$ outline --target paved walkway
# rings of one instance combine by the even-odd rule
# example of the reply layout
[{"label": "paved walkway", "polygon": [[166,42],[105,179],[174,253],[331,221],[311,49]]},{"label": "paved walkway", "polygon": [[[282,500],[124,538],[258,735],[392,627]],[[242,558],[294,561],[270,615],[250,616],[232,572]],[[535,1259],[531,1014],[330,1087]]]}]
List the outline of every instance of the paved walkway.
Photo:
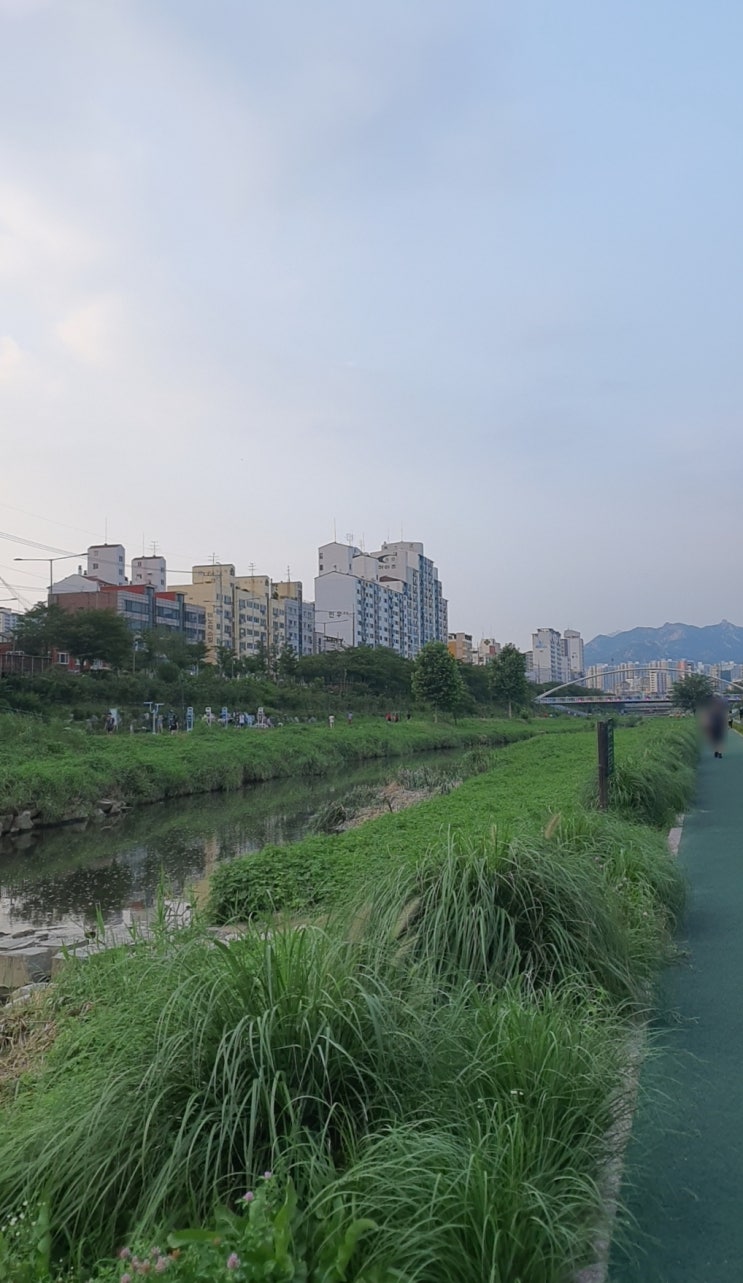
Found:
[{"label": "paved walkway", "polygon": [[700,767],[696,806],[686,820],[679,857],[692,890],[682,934],[689,950],[689,960],[668,972],[665,984],[665,1015],[658,1020],[665,1050],[645,1065],[640,1087],[665,1096],[639,1108],[628,1153],[624,1195],[637,1224],[620,1232],[613,1256],[609,1283],[743,1283],[743,737],[730,733],[722,762],[706,751]]}]

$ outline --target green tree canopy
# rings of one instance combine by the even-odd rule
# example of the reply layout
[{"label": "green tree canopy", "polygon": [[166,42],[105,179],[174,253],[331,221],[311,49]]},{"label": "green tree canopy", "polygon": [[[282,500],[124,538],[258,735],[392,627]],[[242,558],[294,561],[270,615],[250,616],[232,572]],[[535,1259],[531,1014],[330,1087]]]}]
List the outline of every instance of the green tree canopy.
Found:
[{"label": "green tree canopy", "polygon": [[46,655],[54,648],[69,652],[82,664],[89,665],[97,661],[119,668],[130,661],[133,637],[124,620],[112,610],[81,610],[73,612],[64,611],[56,604],[40,604],[20,618],[15,633],[15,644],[27,654]]},{"label": "green tree canopy", "polygon": [[714,685],[711,679],[704,674],[692,673],[673,684],[671,698],[673,705],[685,711],[695,712],[702,705],[710,700],[714,693]]},{"label": "green tree canopy", "polygon": [[298,662],[297,656],[292,648],[288,645],[284,645],[279,652],[276,664],[276,674],[279,681],[284,682],[293,681],[296,677]]},{"label": "green tree canopy", "polygon": [[52,648],[65,648],[62,639],[67,614],[56,605],[49,606],[45,603],[41,603],[19,617],[14,632],[15,645],[28,655],[43,656],[49,654]]},{"label": "green tree canopy", "polygon": [[509,717],[513,716],[513,709],[526,707],[531,701],[530,685],[526,677],[526,658],[512,643],[507,643],[489,666],[490,688],[493,702],[502,707],[507,708]]},{"label": "green tree canopy", "polygon": [[82,610],[65,614],[59,645],[70,652],[80,663],[89,665],[98,662],[109,664],[116,669],[130,662],[134,637],[123,618],[111,610]]},{"label": "green tree canopy", "polygon": [[457,662],[443,642],[429,642],[421,649],[414,663],[412,679],[412,691],[415,698],[433,709],[435,717],[440,712],[453,712],[461,705],[465,691],[464,685]]}]

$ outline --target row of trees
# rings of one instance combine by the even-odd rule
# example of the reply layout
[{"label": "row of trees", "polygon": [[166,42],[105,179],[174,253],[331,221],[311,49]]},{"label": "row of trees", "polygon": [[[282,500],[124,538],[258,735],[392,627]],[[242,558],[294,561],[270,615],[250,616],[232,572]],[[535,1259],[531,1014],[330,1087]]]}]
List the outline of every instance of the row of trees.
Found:
[{"label": "row of trees", "polygon": [[[438,712],[454,712],[492,703],[512,711],[529,703],[531,688],[526,680],[524,656],[512,645],[506,646],[493,664],[484,669],[458,663],[443,643],[429,643],[413,662],[388,649],[362,647],[298,658],[289,647],[271,652],[261,646],[253,657],[238,658],[228,648],[220,648],[208,670],[225,678],[251,677],[273,681],[279,685],[298,685],[331,692],[342,697],[360,694],[399,704],[412,698]],[[206,647],[189,644],[181,634],[168,631],[133,634],[122,617],[109,610],[68,612],[42,603],[20,618],[16,632],[16,645],[28,655],[44,656],[55,650],[72,654],[85,670],[102,663],[115,670],[147,674],[165,682],[177,680],[196,671],[205,663]]]},{"label": "row of trees", "polygon": [[[422,648],[413,666],[412,691],[415,698],[433,709],[435,716],[440,712],[455,712],[465,704],[466,690],[465,666],[458,663],[443,643],[433,642]],[[507,710],[510,718],[514,710],[525,707],[531,701],[531,689],[526,677],[526,657],[511,643],[504,647],[485,671],[488,692],[492,703]]]}]

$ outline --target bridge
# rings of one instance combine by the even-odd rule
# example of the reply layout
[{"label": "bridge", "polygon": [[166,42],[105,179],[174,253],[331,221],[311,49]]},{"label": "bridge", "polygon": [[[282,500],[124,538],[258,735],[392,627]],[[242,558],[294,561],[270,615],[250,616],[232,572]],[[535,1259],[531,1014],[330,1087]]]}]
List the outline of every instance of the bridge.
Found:
[{"label": "bridge", "polygon": [[[599,694],[582,696],[568,695],[558,696],[558,692],[581,686],[585,687],[592,681],[597,681],[595,676],[591,678],[575,678],[563,683],[536,697],[536,704],[586,711],[585,706],[629,707],[634,711],[646,712],[667,711],[672,706],[671,691],[661,694],[643,694],[635,692],[603,692]],[[710,678],[718,695],[729,702],[743,702],[743,681],[732,681],[722,678]],[[660,673],[670,677],[675,673],[678,678],[689,675],[688,666],[680,664],[669,664],[660,669],[657,662],[633,666],[635,674]],[[602,671],[601,680],[626,673],[627,664]]]}]

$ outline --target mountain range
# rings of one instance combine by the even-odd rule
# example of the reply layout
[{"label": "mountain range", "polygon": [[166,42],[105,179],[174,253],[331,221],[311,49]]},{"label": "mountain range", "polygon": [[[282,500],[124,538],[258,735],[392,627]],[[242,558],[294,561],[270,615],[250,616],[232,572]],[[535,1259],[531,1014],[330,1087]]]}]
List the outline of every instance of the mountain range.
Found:
[{"label": "mountain range", "polygon": [[743,628],[724,620],[718,624],[699,627],[680,623],[668,623],[656,628],[639,627],[611,635],[599,635],[585,645],[585,668],[595,664],[631,662],[647,662],[658,659],[678,660],[682,659],[709,664],[728,661],[732,663],[743,663]]}]

